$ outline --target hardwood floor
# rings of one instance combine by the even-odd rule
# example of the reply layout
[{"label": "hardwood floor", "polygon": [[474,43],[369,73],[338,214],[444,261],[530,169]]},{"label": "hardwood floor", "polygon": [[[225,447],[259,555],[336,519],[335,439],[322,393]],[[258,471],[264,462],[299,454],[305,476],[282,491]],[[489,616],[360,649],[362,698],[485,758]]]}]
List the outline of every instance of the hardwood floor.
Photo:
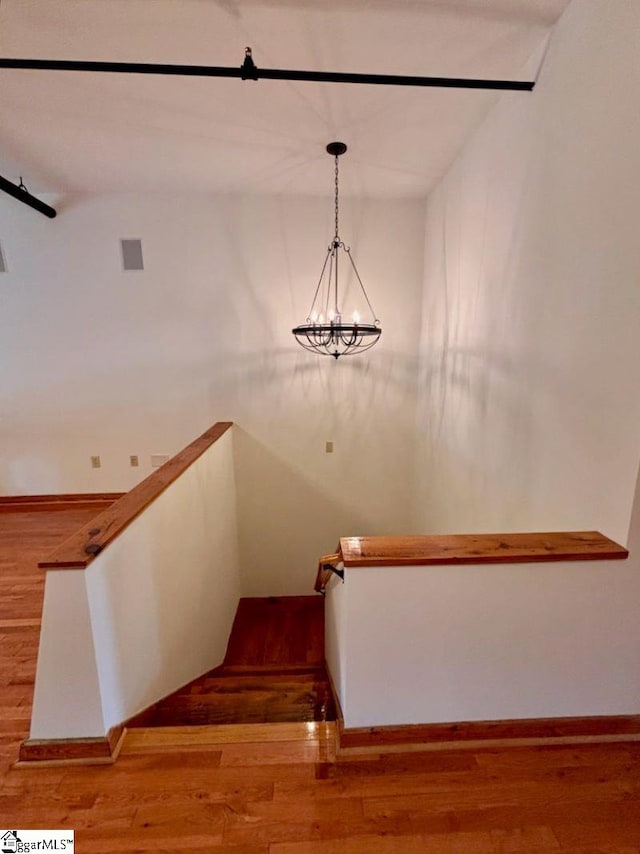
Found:
[{"label": "hardwood floor", "polygon": [[241,599],[234,622],[224,664],[188,684],[128,722],[129,727],[154,726],[300,722],[335,720],[335,708],[324,662],[324,600],[317,596],[253,598]]},{"label": "hardwood floor", "polygon": [[638,743],[560,747],[443,751],[354,756],[336,760],[333,754],[333,723],[300,723],[133,730],[127,735],[120,758],[113,766],[13,769],[18,743],[27,733],[38,632],[41,579],[34,562],[51,547],[51,542],[84,522],[61,512],[0,515],[0,588],[3,608],[0,623],[0,824],[5,828],[74,828],[79,852],[254,852],[277,854],[325,854],[359,852],[533,852],[632,854],[640,852],[640,747]]}]

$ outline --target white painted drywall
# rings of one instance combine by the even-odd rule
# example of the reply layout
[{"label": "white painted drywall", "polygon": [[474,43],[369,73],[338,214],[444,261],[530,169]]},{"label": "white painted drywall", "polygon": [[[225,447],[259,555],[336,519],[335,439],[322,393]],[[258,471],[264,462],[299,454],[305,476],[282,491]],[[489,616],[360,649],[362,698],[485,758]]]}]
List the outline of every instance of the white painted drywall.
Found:
[{"label": "white painted drywall", "polygon": [[640,207],[640,55],[634,34],[640,33],[640,3],[575,0],[554,29],[540,78],[532,95],[506,94],[474,135],[428,201],[420,381],[417,525],[423,532],[597,529],[625,543],[640,451],[640,247],[637,218]]},{"label": "white painted drywall", "polygon": [[46,575],[44,600],[30,732],[30,739],[55,739],[104,736],[105,730],[94,644],[84,572],[80,570],[49,570]]},{"label": "white painted drywall", "polygon": [[639,466],[636,482],[635,495],[631,518],[628,547],[630,552],[632,562],[640,572],[640,468]]},{"label": "white painted drywall", "polygon": [[[635,561],[593,561],[503,565],[347,568],[344,587],[338,585],[326,601],[329,611],[347,604],[347,631],[342,634],[339,658],[346,664],[346,693],[341,698],[346,727],[421,723],[599,715],[637,714],[640,704],[640,683],[636,677],[640,648],[637,626],[637,604],[640,599],[640,565]],[[327,626],[336,618],[328,613]]]},{"label": "white painted drywall", "polygon": [[85,571],[105,727],[110,727],[125,720],[195,678],[222,663],[240,595],[235,484],[232,451],[232,431],[227,431],[137,518]]},{"label": "white painted drywall", "polygon": [[100,735],[223,661],[240,593],[232,430],[228,431],[142,512],[84,571],[48,571],[31,734],[32,738],[75,738]]},{"label": "white painted drywall", "polygon": [[[67,196],[56,200],[60,215],[51,221],[7,197],[0,197],[0,235],[10,269],[0,280],[0,492],[7,494],[126,490],[149,472],[151,453],[175,453],[216,420],[233,420],[238,426],[236,441],[242,563],[246,595],[310,593],[319,555],[331,551],[342,534],[404,533],[411,515],[417,363],[424,234],[424,205],[421,201],[342,199],[340,225],[383,326],[382,341],[365,356],[337,361],[308,354],[295,343],[290,329],[306,317],[333,227],[330,198],[157,195]],[[119,238],[142,239],[145,272],[122,272]],[[90,455],[101,455],[102,469],[90,469]],[[141,467],[129,468],[129,455],[138,454]],[[325,441],[334,441],[334,454],[325,454]],[[352,280],[346,310],[355,292]],[[345,191],[350,182],[345,162]]]},{"label": "white painted drywall", "polygon": [[347,633],[349,625],[348,618],[349,611],[347,597],[348,590],[342,581],[333,575],[329,580],[325,592],[325,656],[328,671],[331,676],[333,690],[342,709],[347,704],[347,672],[348,664],[347,653],[349,646]]}]

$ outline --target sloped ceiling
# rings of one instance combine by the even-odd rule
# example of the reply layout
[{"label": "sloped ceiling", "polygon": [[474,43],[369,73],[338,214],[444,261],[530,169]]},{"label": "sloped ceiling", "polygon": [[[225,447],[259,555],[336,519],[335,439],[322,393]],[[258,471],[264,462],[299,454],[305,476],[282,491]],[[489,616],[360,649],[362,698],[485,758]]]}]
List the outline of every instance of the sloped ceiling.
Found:
[{"label": "sloped ceiling", "polygon": [[[480,91],[422,89],[318,83],[136,76],[0,69],[0,174],[14,181],[21,174],[31,191],[205,191],[327,194],[331,166],[323,146],[332,139],[345,140],[350,150],[343,161],[342,188],[347,193],[389,196],[420,196],[427,193],[499,95]],[[534,73],[548,35],[569,0],[0,0],[0,55],[6,57],[127,61],[240,66],[246,45],[251,45],[257,66],[351,72],[526,79]]]}]

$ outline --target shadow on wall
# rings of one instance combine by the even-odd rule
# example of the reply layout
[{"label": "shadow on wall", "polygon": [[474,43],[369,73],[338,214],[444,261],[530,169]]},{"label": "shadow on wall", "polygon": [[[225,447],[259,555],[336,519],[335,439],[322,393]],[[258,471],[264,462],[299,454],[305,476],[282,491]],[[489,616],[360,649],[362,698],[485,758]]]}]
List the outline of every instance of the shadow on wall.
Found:
[{"label": "shadow on wall", "polygon": [[[475,503],[499,487],[505,507],[512,507],[512,513],[525,513],[529,501],[534,462],[532,458],[533,438],[533,417],[530,387],[522,384],[523,366],[509,354],[462,347],[449,347],[423,366],[421,381],[422,394],[420,420],[427,428],[428,441],[422,448],[422,461],[430,473],[432,485],[441,485],[440,495],[456,496],[451,501],[459,508],[469,504],[465,530],[469,527],[469,520],[479,513]],[[529,376],[535,371],[530,365]]]},{"label": "shadow on wall", "polygon": [[244,430],[237,427],[233,430],[238,502],[239,547],[243,595],[307,595],[312,593],[318,556],[334,549],[340,536],[364,530],[365,519],[349,499],[349,493],[340,481],[336,481],[334,494],[327,494],[307,476]]},{"label": "shadow on wall", "polygon": [[[209,384],[209,397],[210,409],[219,410],[221,392],[228,400],[234,391],[241,410],[255,408],[255,394],[269,395],[269,410],[261,414],[264,419],[278,409],[284,410],[299,398],[307,399],[313,407],[334,408],[339,405],[345,417],[352,414],[355,406],[369,410],[373,405],[390,406],[398,403],[414,405],[418,375],[418,357],[379,348],[374,356],[346,356],[339,360],[307,353],[297,345],[289,347],[265,347],[259,351],[237,354],[225,364],[218,367]],[[403,414],[396,410],[398,419]]]},{"label": "shadow on wall", "polygon": [[[408,533],[414,529],[413,517],[415,425],[417,358],[381,351],[372,357],[333,359],[311,355],[294,346],[244,355],[230,369],[237,374],[233,380],[218,376],[212,379],[209,395],[210,411],[220,411],[216,393],[221,383],[237,390],[227,416],[264,448],[264,454],[274,454],[290,472],[294,472],[336,509],[320,516],[334,518],[338,511],[342,520],[339,534]],[[268,482],[274,490],[270,502],[281,502],[283,487]],[[332,542],[323,542],[321,552],[335,548],[333,532],[326,535]],[[325,441],[334,441],[335,453],[325,455]],[[296,525],[303,508],[298,506],[293,521]]]},{"label": "shadow on wall", "polygon": [[[528,354],[522,352],[522,327],[531,332],[531,318],[521,292],[522,255],[529,230],[529,209],[538,189],[530,132],[535,116],[531,102],[507,98],[507,107],[495,112],[493,122],[485,122],[477,132],[478,143],[466,149],[429,200],[425,254],[425,300],[423,308],[422,361],[419,395],[418,421],[424,437],[420,460],[424,473],[420,492],[428,509],[426,514],[439,530],[451,528],[453,514],[466,530],[495,525],[488,495],[500,494],[500,529],[510,516],[522,514],[529,499],[527,486],[531,481],[530,445],[532,440],[531,405],[522,381],[529,378]],[[514,146],[512,125],[520,129],[523,145]],[[444,498],[434,501],[433,490]]]}]

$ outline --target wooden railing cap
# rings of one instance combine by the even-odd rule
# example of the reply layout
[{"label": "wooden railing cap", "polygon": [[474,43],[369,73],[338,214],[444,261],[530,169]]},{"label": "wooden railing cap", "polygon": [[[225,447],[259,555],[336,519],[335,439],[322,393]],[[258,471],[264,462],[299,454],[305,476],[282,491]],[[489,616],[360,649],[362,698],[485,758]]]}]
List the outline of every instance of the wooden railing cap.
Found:
[{"label": "wooden railing cap", "polygon": [[623,559],[628,557],[628,550],[598,532],[590,531],[572,532],[434,535],[412,536],[347,537],[340,539],[340,549],[345,567],[457,564],[476,564]]}]

